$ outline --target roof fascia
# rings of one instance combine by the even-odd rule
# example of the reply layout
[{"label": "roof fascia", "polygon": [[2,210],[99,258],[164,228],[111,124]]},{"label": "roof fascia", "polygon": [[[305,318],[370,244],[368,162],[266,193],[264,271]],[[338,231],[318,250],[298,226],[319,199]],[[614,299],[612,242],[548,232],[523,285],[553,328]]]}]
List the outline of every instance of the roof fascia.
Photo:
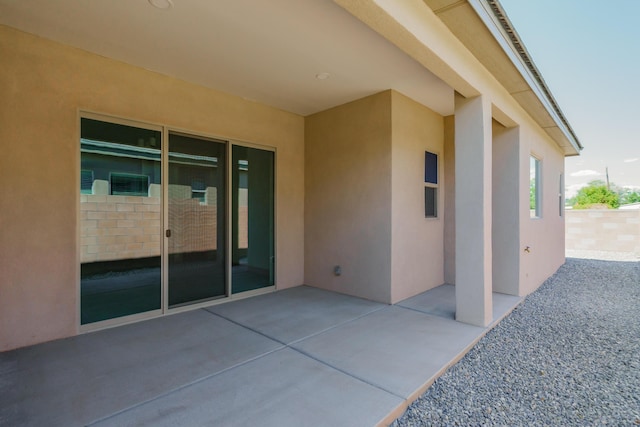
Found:
[{"label": "roof fascia", "polygon": [[[567,139],[578,155],[583,147],[568,122],[529,55],[512,25],[502,8],[496,0],[468,0],[468,2],[480,18],[511,61]],[[518,42],[519,48],[514,44],[514,40]],[[496,10],[501,16],[501,20],[496,14]]]}]

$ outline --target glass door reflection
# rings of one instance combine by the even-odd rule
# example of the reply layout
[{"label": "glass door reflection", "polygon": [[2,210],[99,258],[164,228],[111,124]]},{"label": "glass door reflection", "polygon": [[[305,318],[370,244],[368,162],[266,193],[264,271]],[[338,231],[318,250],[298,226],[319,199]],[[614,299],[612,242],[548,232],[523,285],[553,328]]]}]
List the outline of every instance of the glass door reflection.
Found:
[{"label": "glass door reflection", "polygon": [[233,294],[271,286],[275,283],[274,270],[275,266],[274,251],[274,152],[239,146],[232,146],[232,231],[232,260],[231,288]]},{"label": "glass door reflection", "polygon": [[126,316],[138,315],[161,309],[161,142],[161,134],[159,130],[115,123],[83,117],[81,123],[80,223],[81,227],[80,269],[81,279],[81,324],[84,325]]},{"label": "glass door reflection", "polygon": [[170,133],[169,137],[168,174],[168,304],[169,308],[192,303],[205,301],[226,295],[225,219],[226,209],[225,197],[226,173],[226,146],[223,142]]}]

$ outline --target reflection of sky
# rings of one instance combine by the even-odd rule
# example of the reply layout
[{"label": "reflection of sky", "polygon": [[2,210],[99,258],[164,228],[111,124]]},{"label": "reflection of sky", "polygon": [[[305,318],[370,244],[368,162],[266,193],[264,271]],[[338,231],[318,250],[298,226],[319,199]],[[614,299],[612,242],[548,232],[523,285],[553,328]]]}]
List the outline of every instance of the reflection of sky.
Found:
[{"label": "reflection of sky", "polygon": [[530,180],[534,179],[536,175],[536,166],[535,164],[536,160],[532,157],[530,157]]},{"label": "reflection of sky", "polygon": [[[81,151],[84,153],[92,153],[119,157],[134,158],[146,160],[160,161],[161,153],[159,149],[134,146],[109,142],[97,141],[81,138]],[[187,154],[178,152],[170,152],[169,157],[172,162],[201,166],[216,167],[218,159],[215,157]]]},{"label": "reflection of sky", "polygon": [[566,188],[575,188],[597,179],[605,180],[605,168],[608,168],[610,181],[620,186],[640,186],[640,120],[637,103],[640,98],[640,81],[637,74],[640,67],[640,26],[636,24],[640,13],[640,0],[609,0],[606,4],[593,0],[499,0],[546,82],[585,149],[580,156],[566,158]]},{"label": "reflection of sky", "polygon": [[119,157],[136,158],[147,160],[160,160],[160,149],[140,147],[117,143],[91,140],[92,139],[81,138],[81,152],[115,156]]}]

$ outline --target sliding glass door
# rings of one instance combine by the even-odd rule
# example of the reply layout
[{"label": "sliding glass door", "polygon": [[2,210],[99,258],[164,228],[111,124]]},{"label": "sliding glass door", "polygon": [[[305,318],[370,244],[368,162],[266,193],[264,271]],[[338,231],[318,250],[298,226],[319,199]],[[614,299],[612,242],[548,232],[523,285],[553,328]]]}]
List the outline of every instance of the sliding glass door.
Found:
[{"label": "sliding glass door", "polygon": [[274,285],[274,152],[242,146],[233,146],[232,151],[232,271],[231,285],[233,294]]},{"label": "sliding glass door", "polygon": [[97,327],[159,315],[174,309],[273,286],[275,282],[275,261],[274,224],[275,152],[167,130],[162,127],[116,119],[102,120],[94,114],[82,114],[80,134],[80,307],[81,324]]},{"label": "sliding glass door", "polygon": [[168,229],[166,233],[168,240],[168,304],[169,308],[196,302],[201,302],[226,295],[226,243],[225,234],[226,226],[226,146],[224,142],[198,138],[174,133],[170,133],[168,163],[169,178],[168,193]]},{"label": "sliding glass door", "polygon": [[81,166],[80,181],[80,296],[81,302],[80,313],[82,325],[161,309],[161,130],[81,118],[80,149]]}]

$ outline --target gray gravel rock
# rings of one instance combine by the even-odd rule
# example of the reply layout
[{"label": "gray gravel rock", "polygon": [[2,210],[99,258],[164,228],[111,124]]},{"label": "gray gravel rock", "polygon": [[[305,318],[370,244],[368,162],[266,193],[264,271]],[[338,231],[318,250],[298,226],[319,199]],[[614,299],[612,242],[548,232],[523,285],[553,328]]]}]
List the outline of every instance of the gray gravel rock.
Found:
[{"label": "gray gravel rock", "polygon": [[567,259],[566,264],[489,333],[463,359],[440,377],[392,426],[503,426],[640,425],[640,261],[621,262],[586,259]]}]

